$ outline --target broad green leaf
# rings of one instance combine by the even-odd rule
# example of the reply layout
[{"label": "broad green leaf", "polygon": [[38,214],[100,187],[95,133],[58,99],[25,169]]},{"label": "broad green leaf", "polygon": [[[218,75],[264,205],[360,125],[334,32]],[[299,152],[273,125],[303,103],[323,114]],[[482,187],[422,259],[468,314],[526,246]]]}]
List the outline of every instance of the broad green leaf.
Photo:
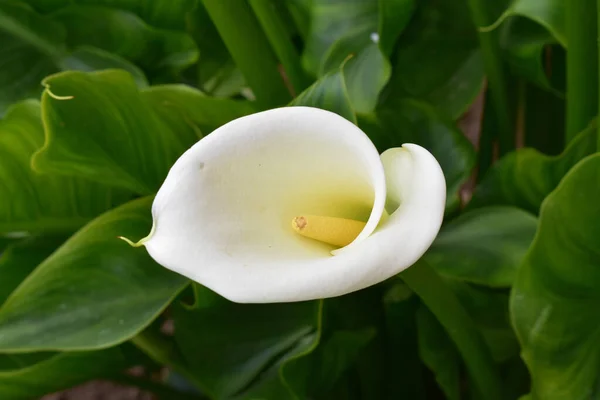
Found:
[{"label": "broad green leaf", "polygon": [[572,169],[542,204],[540,215],[540,227],[528,254],[518,273],[511,296],[511,311],[513,320],[522,348],[521,354],[529,369],[532,379],[532,399],[556,400],[579,399],[597,399],[600,395],[600,290],[600,254],[598,250],[600,211],[600,154],[586,157]]},{"label": "broad green leaf", "polygon": [[345,37],[334,43],[325,59],[321,69],[325,71],[334,71],[341,68],[343,72],[349,99],[355,111],[361,113],[368,113],[374,110],[378,102],[379,94],[389,79],[391,72],[390,63],[384,55],[377,44],[369,39],[363,43],[352,37]]},{"label": "broad green leaf", "polygon": [[90,46],[83,46],[77,48],[62,58],[59,63],[60,70],[74,70],[86,72],[90,72],[100,70],[117,68],[122,69],[130,73],[139,88],[144,88],[148,86],[147,80],[142,70],[137,67],[126,60],[115,54]]},{"label": "broad green leaf", "polygon": [[579,161],[586,156],[595,153],[597,140],[596,123],[582,132],[571,142],[561,155],[555,156],[547,156],[533,149],[527,148],[518,150],[503,157],[486,175],[480,185],[478,185],[468,206],[470,208],[474,208],[492,205],[513,205],[537,214],[540,206],[545,197],[554,190],[565,174]]},{"label": "broad green leaf", "polygon": [[320,66],[332,44],[339,39],[352,37],[358,40],[368,38],[372,32],[378,32],[378,2],[370,0],[313,0],[310,7],[310,32],[306,42],[303,58],[303,63],[306,69],[316,74]]},{"label": "broad green leaf", "polygon": [[0,275],[2,278],[0,281],[0,307],[9,296],[21,283],[38,265],[64,242],[64,238],[58,237],[42,237],[28,238],[13,244],[1,253],[0,258]]},{"label": "broad green leaf", "polygon": [[37,97],[41,93],[42,87],[40,83],[45,77],[60,70],[69,69],[96,70],[106,68],[122,68],[134,74],[139,82],[144,82],[143,73],[127,61],[115,55],[89,47],[77,49],[70,53],[66,48],[66,32],[62,24],[34,12],[29,5],[21,2],[9,0],[0,3],[0,43],[4,43],[0,50],[0,116],[12,102],[31,97]]},{"label": "broad green leaf", "polygon": [[[115,70],[93,73],[67,72],[51,76],[43,82],[50,87],[42,96],[43,117],[46,123],[46,141],[44,147],[34,156],[33,166],[41,172],[82,176],[99,182],[131,189],[142,194],[154,193],[162,183],[168,171],[177,158],[209,130],[228,122],[234,117],[242,117],[253,110],[246,103],[207,98],[197,91],[179,86],[168,86],[139,91],[129,74]],[[55,96],[74,96],[63,101]]]},{"label": "broad green leaf", "polygon": [[470,20],[470,14],[465,2],[450,0],[425,0],[419,2],[413,21],[398,41],[395,55],[392,60],[392,76],[389,84],[388,97],[394,101],[399,98],[412,98],[422,100],[432,104],[443,114],[456,119],[468,108],[482,88],[484,74],[482,61],[479,53],[476,33]]},{"label": "broad green leaf", "polygon": [[116,374],[121,370],[129,366],[127,359],[120,348],[111,348],[106,350],[91,352],[78,352],[57,354],[38,363],[22,368],[11,370],[0,370],[0,397],[9,400],[26,400],[40,397],[46,394],[71,387],[95,378],[101,378]]},{"label": "broad green leaf", "polygon": [[[198,303],[198,308],[188,310],[180,304],[173,308],[173,315],[175,326],[175,340],[188,365],[199,381],[203,383],[202,390],[214,398],[229,398],[261,382],[262,373],[311,345],[314,340],[319,319],[319,302],[309,302],[282,304],[251,305],[232,303],[213,294],[209,304]],[[208,289],[198,287],[196,292],[201,294],[205,301]]]},{"label": "broad green leaf", "polygon": [[151,198],[143,198],[126,204],[102,215],[84,227],[41,264],[34,271],[11,295],[0,310],[0,352],[10,353],[52,350],[85,350],[105,348],[127,340],[135,335],[152,321],[188,283],[186,279],[156,264],[142,247],[135,249],[117,238],[121,235],[132,238],[140,238],[148,233],[152,224],[150,214]]},{"label": "broad green leaf", "polygon": [[188,86],[182,85],[160,85],[149,88],[143,92],[143,96],[152,107],[155,113],[173,130],[182,131],[186,129],[197,131],[196,136],[201,137],[230,121],[245,115],[251,114],[259,110],[251,102],[219,98],[214,98],[206,96],[201,92]]},{"label": "broad green leaf", "polygon": [[0,117],[13,102],[38,95],[41,91],[40,81],[47,75],[58,71],[51,57],[60,57],[63,51],[63,44],[65,33],[62,26],[33,12],[25,3],[5,1],[0,3],[0,57]]},{"label": "broad green leaf", "polygon": [[547,29],[563,47],[567,47],[566,26],[566,20],[565,15],[567,3],[561,0],[547,0],[543,1],[533,0],[514,0],[501,17],[490,27],[484,27],[484,29],[489,30],[494,28],[509,17],[516,16],[524,17],[530,19]]},{"label": "broad green leaf", "polygon": [[436,157],[444,172],[447,188],[447,209],[455,209],[459,203],[459,190],[461,186],[469,177],[476,161],[476,155],[472,145],[452,121],[442,115],[432,107],[425,103],[411,100],[398,100],[379,110],[375,116],[362,116],[359,121],[359,125],[369,136],[380,151],[393,147],[399,147],[405,143],[416,143],[428,149]]},{"label": "broad green leaf", "polygon": [[440,273],[446,276],[475,283],[497,287],[511,287],[518,269],[534,237],[537,226],[537,217],[517,208],[509,207],[486,207],[465,213],[448,223],[444,225],[431,247],[423,258]]},{"label": "broad green leaf", "polygon": [[39,51],[47,55],[54,56],[59,56],[64,50],[63,41],[65,37],[65,30],[61,25],[35,13],[27,3],[9,0],[0,3],[0,31],[4,32],[30,45]]},{"label": "broad green leaf", "polygon": [[502,27],[501,42],[508,55],[508,60],[515,72],[541,87],[558,94],[560,88],[555,88],[548,79],[544,63],[546,48],[552,44],[559,43],[563,48],[567,47],[565,11],[567,3],[561,0],[548,0],[544,1],[530,0],[514,0],[496,22],[489,27],[481,27],[485,31],[495,29],[508,19],[507,23]]},{"label": "broad green leaf", "polygon": [[3,194],[0,198],[0,232],[29,231],[33,232],[50,231],[74,231],[91,219],[101,213],[124,201],[129,195],[121,190],[116,190],[79,178],[37,174],[30,167],[31,156],[42,146],[44,138],[40,107],[37,101],[30,100],[15,105],[9,109],[6,115],[0,122],[0,180]]},{"label": "broad green leaf", "polygon": [[[363,22],[361,25],[349,20],[352,16],[348,15],[346,11],[333,16],[335,10],[347,7],[347,3],[325,0],[318,0],[313,6],[313,22],[312,29],[305,53],[305,57],[310,57],[311,44],[318,43],[317,48],[322,47],[327,49],[321,56],[318,49],[313,56],[319,59],[319,76],[334,71],[343,66],[350,101],[354,109],[360,113],[371,113],[378,103],[380,93],[389,80],[391,73],[391,66],[388,59],[398,35],[405,27],[414,9],[414,2],[410,0],[381,0],[377,4],[367,1],[354,1],[352,4],[357,14],[352,17]],[[329,23],[332,18],[340,24],[334,29]],[[332,37],[336,40],[330,43]]]},{"label": "broad green leaf", "polygon": [[187,14],[193,10],[198,1],[194,0],[146,0],[142,1],[136,0],[28,0],[31,6],[40,12],[45,13],[50,13],[73,4],[105,6],[129,11],[136,14],[150,24],[160,28],[178,30],[184,30]]},{"label": "broad green leaf", "polygon": [[87,45],[102,49],[134,62],[153,75],[166,71],[173,71],[177,72],[193,64],[198,59],[198,51],[192,39],[186,33],[154,29],[149,26],[142,20],[135,15],[129,12],[107,7],[79,5],[72,5],[52,14],[53,19],[62,23],[67,32],[67,42],[70,48]]},{"label": "broad green leaf", "polygon": [[423,361],[434,374],[437,382],[448,400],[460,400],[461,396],[460,392],[461,378],[461,361],[460,356],[456,347],[435,317],[426,307],[421,306],[417,313],[418,335],[419,339],[418,344],[420,356]]},{"label": "broad green leaf", "polygon": [[349,97],[343,70],[344,66],[325,75],[304,91],[297,96],[290,104],[293,106],[307,106],[320,108],[337,113],[352,122],[356,124],[356,116],[352,107]]},{"label": "broad green leaf", "polygon": [[417,0],[379,0],[379,45],[385,55],[389,57],[393,51],[397,39],[407,26],[417,6]]}]

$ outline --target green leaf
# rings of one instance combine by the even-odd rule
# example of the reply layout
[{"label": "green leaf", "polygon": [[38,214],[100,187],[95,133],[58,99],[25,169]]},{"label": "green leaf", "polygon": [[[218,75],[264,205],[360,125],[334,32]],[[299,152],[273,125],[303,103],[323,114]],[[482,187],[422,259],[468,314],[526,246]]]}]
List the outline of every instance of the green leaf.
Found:
[{"label": "green leaf", "polygon": [[28,4],[17,1],[8,0],[0,3],[0,30],[30,45],[39,51],[47,55],[56,57],[61,55],[64,51],[64,47],[62,43],[65,37],[65,30],[61,25],[35,13]]},{"label": "green leaf", "polygon": [[92,218],[127,199],[129,195],[123,191],[112,189],[78,178],[49,175],[40,175],[31,170],[30,158],[43,144],[44,133],[42,124],[40,106],[37,101],[30,100],[17,104],[9,109],[4,119],[0,120],[0,180],[3,194],[0,198],[0,232],[29,231],[33,232],[48,231],[74,231]]},{"label": "green leaf", "polygon": [[507,207],[487,207],[465,213],[450,222],[444,225],[430,249],[423,258],[441,274],[458,279],[494,287],[511,286],[518,269],[534,237],[537,226],[537,221],[536,217],[517,208]]},{"label": "green leaf", "polygon": [[567,3],[561,0],[548,0],[544,1],[530,0],[514,0],[509,7],[495,24],[485,29],[492,29],[499,24],[503,22],[506,18],[514,16],[519,16],[527,18],[535,22],[548,30],[563,47],[567,47],[566,26],[566,21],[565,16]]},{"label": "green leaf", "polygon": [[194,42],[187,34],[180,32],[160,30],[151,27],[135,15],[129,12],[107,7],[80,5],[73,5],[62,9],[52,14],[53,19],[62,23],[67,32],[67,43],[69,47],[92,46],[102,49],[134,62],[153,75],[166,71],[178,72],[196,62],[198,57],[198,52]]},{"label": "green leaf", "polygon": [[282,304],[248,305],[233,303],[222,298],[197,285],[197,291],[206,302],[210,296],[210,304],[198,303],[198,308],[192,309],[179,305],[173,308],[173,316],[175,324],[175,340],[193,373],[203,385],[202,390],[215,398],[229,398],[261,382],[261,374],[273,366],[281,364],[285,360],[310,346],[314,340],[319,318],[319,302],[309,302]]},{"label": "green leaf", "polygon": [[325,75],[304,91],[297,96],[290,104],[293,106],[307,106],[319,108],[334,112],[352,122],[356,124],[356,117],[350,101],[343,71],[344,65],[342,67]]},{"label": "green leaf", "polygon": [[423,361],[434,374],[437,382],[448,400],[460,400],[461,359],[457,349],[433,314],[426,307],[421,306],[417,313],[418,334],[419,339],[418,343],[420,356]]},{"label": "green leaf", "polygon": [[35,364],[23,368],[11,370],[0,370],[0,398],[13,400],[39,398],[46,394],[71,387],[92,379],[110,376],[130,365],[120,348],[112,348],[106,350],[91,352],[60,353]]},{"label": "green leaf", "polygon": [[178,131],[185,131],[185,129],[196,132],[195,137],[202,137],[226,123],[239,117],[259,111],[253,103],[245,101],[208,97],[197,90],[185,85],[158,85],[147,89],[143,93],[143,97],[152,107],[155,113],[172,129]]},{"label": "green leaf", "polygon": [[515,281],[511,297],[511,309],[513,320],[522,348],[522,356],[528,366],[532,379],[532,398],[549,400],[578,399],[594,399],[600,397],[600,321],[598,317],[600,306],[600,255],[598,248],[600,210],[598,206],[600,199],[600,155],[594,155],[584,159],[573,168],[542,204],[539,230]]},{"label": "green leaf", "polygon": [[513,70],[517,74],[526,78],[540,87],[558,94],[560,89],[553,86],[548,78],[544,61],[548,45],[558,43],[565,49],[567,45],[566,30],[566,3],[560,0],[537,1],[533,0],[514,0],[496,22],[489,27],[482,27],[486,31],[495,29],[506,20],[509,20],[502,28],[501,40],[502,46],[507,52],[507,58]]},{"label": "green leaf", "polygon": [[[316,52],[312,56],[319,60],[319,76],[343,67],[350,101],[358,113],[371,113],[375,108],[379,99],[379,95],[391,76],[391,66],[388,58],[399,34],[405,27],[414,9],[414,0],[382,0],[377,4],[367,1],[354,1],[352,5],[355,21],[351,21],[346,9],[347,3],[325,0],[319,0],[313,7],[313,23],[311,35],[308,41],[304,60],[310,59],[312,51]],[[332,19],[336,21],[337,28],[331,23]],[[344,12],[335,13],[344,7]],[[328,49],[321,55],[322,48]],[[332,37],[336,40],[330,43]],[[355,23],[358,19],[362,23]],[[315,47],[311,50],[311,44]]]},{"label": "green leaf", "polygon": [[83,46],[77,48],[60,60],[59,65],[62,70],[74,70],[86,72],[90,72],[99,70],[116,68],[125,70],[131,74],[136,83],[139,88],[144,88],[148,86],[147,80],[142,70],[121,57],[103,50],[90,46]]},{"label": "green leaf", "polygon": [[[246,103],[207,98],[197,91],[179,86],[167,86],[140,91],[136,87],[130,75],[122,71],[103,71],[95,73],[67,72],[51,76],[44,81],[49,88],[42,97],[43,117],[46,123],[46,143],[33,159],[33,166],[41,172],[82,176],[92,180],[131,189],[142,194],[152,194],[159,188],[175,160],[207,131],[227,122],[234,117],[240,117],[253,110]],[[55,96],[74,96],[67,100],[60,100]]]},{"label": "green leaf", "polygon": [[0,306],[9,296],[21,283],[38,265],[64,242],[64,238],[58,237],[32,237],[13,244],[0,254],[0,276],[2,276],[2,280],[0,280]]},{"label": "green leaf", "polygon": [[[139,82],[146,82],[142,72],[127,61],[115,55],[88,47],[84,49],[77,49],[72,53],[68,52],[65,45],[66,33],[64,26],[57,22],[34,12],[29,5],[11,0],[0,3],[0,41],[4,44],[0,50],[0,116],[13,102],[30,97],[38,97],[42,89],[40,83],[43,78],[62,69],[81,69],[86,71],[107,68],[122,68],[134,74]],[[27,74],[22,70],[27,65]]]},{"label": "green leaf", "polygon": [[379,0],[379,45],[385,55],[389,57],[392,53],[397,39],[407,26],[416,8],[417,4],[417,0]]},{"label": "green leaf", "polygon": [[[37,96],[41,91],[40,82],[46,75],[58,71],[51,57],[59,57],[62,52],[62,45],[65,34],[63,27],[52,21],[36,14],[23,3],[5,1],[0,3],[0,53],[0,117],[13,102],[29,97]],[[28,66],[25,74],[24,66]]]},{"label": "green leaf", "polygon": [[586,156],[595,153],[597,139],[596,124],[594,123],[572,140],[561,155],[551,157],[529,148],[521,149],[511,153],[502,158],[486,175],[480,185],[478,185],[468,206],[470,209],[492,205],[513,205],[537,214],[540,206],[545,197],[556,188],[563,176],[579,161]]},{"label": "green leaf", "polygon": [[102,215],[83,228],[36,268],[8,299],[0,310],[0,352],[26,352],[50,350],[85,350],[105,348],[127,340],[144,328],[168,305],[173,298],[189,282],[184,278],[154,263],[144,249],[135,249],[118,239],[119,235],[133,238],[142,237],[150,231],[151,223],[150,208],[152,199],[144,198],[126,204]]},{"label": "green leaf", "polygon": [[117,9],[125,10],[134,13],[151,25],[165,29],[184,30],[187,14],[193,10],[197,3],[197,0],[178,0],[176,1],[164,0],[142,1],[134,0],[28,0],[31,6],[42,13],[50,13],[71,5],[76,4],[102,6],[108,6]]},{"label": "green leaf", "polygon": [[388,103],[386,108],[380,109],[375,116],[361,116],[359,123],[380,151],[393,147],[399,147],[405,143],[416,143],[426,148],[436,157],[444,172],[447,188],[447,208],[452,209],[457,207],[459,203],[459,190],[462,185],[469,177],[476,161],[476,155],[472,145],[452,122],[426,103],[411,100],[401,99],[392,103]]},{"label": "green leaf", "polygon": [[384,55],[377,44],[370,40],[362,44],[353,37],[345,37],[333,44],[321,70],[326,71],[334,71],[341,68],[343,72],[349,99],[355,111],[361,113],[368,113],[374,110],[378,102],[379,94],[387,82],[391,74],[391,69],[389,61]]},{"label": "green leaf", "polygon": [[477,37],[469,18],[470,14],[465,2],[450,0],[425,0],[419,2],[416,13],[410,25],[398,40],[396,51],[392,61],[392,76],[389,83],[388,98],[394,101],[399,98],[412,98],[421,100],[432,104],[443,114],[455,119],[465,112],[482,88],[484,75],[482,59],[478,50]]},{"label": "green leaf", "polygon": [[366,0],[313,0],[310,9],[310,31],[302,58],[306,69],[316,74],[329,49],[334,42],[345,37],[351,37],[358,40],[368,38],[371,33],[378,31],[378,5],[376,1]]}]

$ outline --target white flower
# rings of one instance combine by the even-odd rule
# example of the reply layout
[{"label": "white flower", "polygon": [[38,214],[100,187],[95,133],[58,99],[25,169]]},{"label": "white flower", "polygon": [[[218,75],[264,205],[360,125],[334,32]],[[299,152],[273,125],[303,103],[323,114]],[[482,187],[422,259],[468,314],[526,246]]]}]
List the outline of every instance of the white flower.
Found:
[{"label": "white flower", "polygon": [[442,223],[445,201],[445,180],[439,164],[427,150],[414,144],[388,150],[380,156],[369,138],[356,126],[334,113],[310,107],[287,107],[254,114],[228,123],[201,140],[178,159],[155,198],[152,209],[154,224],[151,234],[140,242],[158,263],[191,279],[236,302],[255,303],[299,301],[342,295],[380,282],[409,267],[422,256],[434,239]]}]

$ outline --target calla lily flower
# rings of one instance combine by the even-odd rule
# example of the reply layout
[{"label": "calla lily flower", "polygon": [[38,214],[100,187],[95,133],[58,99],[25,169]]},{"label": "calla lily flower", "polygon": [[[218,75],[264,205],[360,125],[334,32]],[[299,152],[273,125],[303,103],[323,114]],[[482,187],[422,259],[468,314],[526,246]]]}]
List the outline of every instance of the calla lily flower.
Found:
[{"label": "calla lily flower", "polygon": [[207,287],[234,302],[259,303],[300,301],[338,296],[365,288],[389,278],[415,263],[431,245],[441,226],[445,203],[445,180],[438,162],[427,150],[413,143],[385,151],[381,156],[367,136],[355,125],[334,113],[311,107],[287,107],[263,112],[240,118],[221,127],[198,142],[177,160],[155,198],[152,209],[153,227],[149,236],[139,242],[158,263]]}]

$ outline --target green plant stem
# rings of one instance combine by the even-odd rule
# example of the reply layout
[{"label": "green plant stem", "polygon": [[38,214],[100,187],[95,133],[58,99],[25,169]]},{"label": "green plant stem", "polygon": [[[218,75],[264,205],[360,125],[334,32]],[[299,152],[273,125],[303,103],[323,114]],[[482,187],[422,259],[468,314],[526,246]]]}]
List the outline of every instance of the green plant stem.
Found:
[{"label": "green plant stem", "polygon": [[585,129],[598,112],[598,45],[596,1],[592,0],[578,0],[566,2],[566,26],[568,46],[567,55],[567,91],[565,144],[569,143],[579,132]]},{"label": "green plant stem", "polygon": [[[597,76],[599,86],[600,84],[600,67],[600,52],[600,27],[599,29],[600,21],[600,0],[598,0],[596,7],[597,14],[596,15],[597,19],[596,20],[596,27],[598,35],[597,41],[598,45],[597,52],[596,65],[599,76]],[[600,125],[599,123],[597,128],[598,132],[597,138],[598,142],[597,146],[597,150],[600,151]],[[600,87],[598,87],[598,108],[599,106],[598,114],[596,114],[600,116]]]},{"label": "green plant stem", "polygon": [[263,28],[271,45],[280,61],[285,69],[286,75],[294,90],[293,94],[295,95],[299,93],[309,86],[310,82],[301,65],[300,57],[291,40],[288,32],[277,12],[276,7],[272,0],[249,0],[249,3]]},{"label": "green plant stem", "polygon": [[291,101],[292,97],[286,86],[279,69],[279,63],[264,33],[246,1],[234,0],[203,0],[204,5],[237,66],[238,66],[256,97],[257,102],[264,108],[271,108],[287,104]]},{"label": "green plant stem", "polygon": [[[501,53],[499,43],[497,30],[484,31],[478,31],[480,47],[486,71],[488,82],[488,88],[492,103],[493,110],[496,115],[495,119],[498,127],[498,142],[500,157],[515,148],[514,123],[509,101],[508,82],[506,75],[506,69],[501,57]],[[488,26],[494,22],[488,14],[489,0],[468,0],[470,10],[472,19],[476,27],[480,28]]]},{"label": "green plant stem", "polygon": [[204,386],[188,368],[185,364],[174,344],[161,334],[150,327],[131,339],[131,342],[139,349],[159,364],[165,365],[186,379],[190,383],[203,392]]},{"label": "green plant stem", "polygon": [[436,317],[456,345],[463,358],[470,376],[483,399],[490,400],[497,400],[502,399],[502,388],[500,379],[488,347],[477,328],[455,295],[436,272],[426,263],[420,261],[399,275],[407,285],[420,297],[422,301]]}]

